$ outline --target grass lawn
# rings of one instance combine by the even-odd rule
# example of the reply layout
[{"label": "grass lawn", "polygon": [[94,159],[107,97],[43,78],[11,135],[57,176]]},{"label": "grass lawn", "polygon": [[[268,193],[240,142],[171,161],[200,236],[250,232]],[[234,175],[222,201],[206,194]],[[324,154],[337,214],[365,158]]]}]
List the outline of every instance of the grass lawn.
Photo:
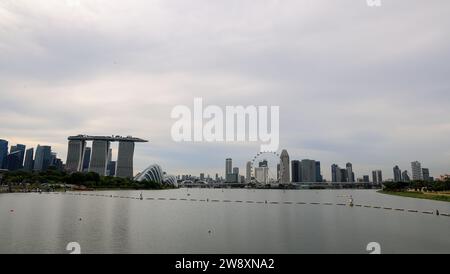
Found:
[{"label": "grass lawn", "polygon": [[384,194],[401,196],[406,197],[424,199],[434,200],[441,201],[450,202],[450,196],[449,194],[439,193],[433,193],[413,192],[403,192],[383,191],[379,191],[379,193],[383,193]]}]

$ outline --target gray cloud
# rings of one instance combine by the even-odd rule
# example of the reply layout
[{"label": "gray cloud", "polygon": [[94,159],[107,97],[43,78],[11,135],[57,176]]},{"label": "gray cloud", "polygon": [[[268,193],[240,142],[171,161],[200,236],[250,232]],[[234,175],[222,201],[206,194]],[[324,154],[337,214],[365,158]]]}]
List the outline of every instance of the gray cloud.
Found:
[{"label": "gray cloud", "polygon": [[131,134],[152,140],[149,144],[140,145],[136,153],[136,165],[138,170],[153,162],[161,162],[170,173],[223,172],[224,158],[232,156],[241,167],[258,151],[259,144],[208,144],[174,143],[170,137],[170,110],[177,104],[192,105],[193,97],[203,97],[205,104],[230,105],[279,105],[281,110],[281,146],[289,149],[292,159],[311,158],[322,160],[325,175],[329,178],[329,165],[353,161],[358,177],[380,167],[391,177],[391,167],[398,162],[405,170],[413,160],[421,160],[435,176],[449,172],[450,142],[449,79],[450,69],[448,1],[384,1],[381,8],[369,8],[364,1],[251,1],[177,1],[173,0],[155,1],[60,1],[56,0],[24,1],[1,1],[0,7],[0,136],[14,142],[30,144],[51,143],[64,159],[66,152],[66,136],[72,134]]}]

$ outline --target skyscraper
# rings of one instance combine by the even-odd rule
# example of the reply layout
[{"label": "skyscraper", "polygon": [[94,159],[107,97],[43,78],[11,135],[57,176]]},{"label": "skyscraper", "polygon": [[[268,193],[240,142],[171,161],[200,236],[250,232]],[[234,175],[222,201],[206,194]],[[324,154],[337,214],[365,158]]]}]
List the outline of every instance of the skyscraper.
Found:
[{"label": "skyscraper", "polygon": [[316,182],[321,182],[323,181],[323,177],[321,173],[321,165],[320,161],[315,161],[316,173]]},{"label": "skyscraper", "polygon": [[290,183],[290,164],[289,155],[287,151],[287,150],[284,149],[281,154],[280,157],[280,167],[281,171],[280,180],[281,183],[286,184]]},{"label": "skyscraper", "polygon": [[239,170],[239,168],[238,167],[234,167],[233,170],[233,174],[237,174],[237,175],[239,179],[239,173],[240,175]]},{"label": "skyscraper", "polygon": [[422,168],[422,172],[423,180],[428,182],[431,181],[430,172],[428,168]]},{"label": "skyscraper", "polygon": [[316,182],[316,162],[313,160],[305,159],[301,161],[301,181],[304,182]]},{"label": "skyscraper", "polygon": [[23,164],[25,155],[25,152],[26,146],[22,144],[17,144],[16,146],[12,146],[11,149],[11,153],[15,152],[19,152],[19,157],[20,167],[19,169],[23,168]]},{"label": "skyscraper", "polygon": [[68,145],[68,151],[66,163],[66,170],[70,172],[78,172],[82,171],[83,166],[84,154],[86,145],[86,141],[84,140],[69,140]]},{"label": "skyscraper", "polygon": [[340,169],[338,165],[337,164],[333,164],[331,167],[332,178],[332,182],[340,182]]},{"label": "skyscraper", "polygon": [[97,173],[102,176],[106,176],[107,164],[108,156],[110,144],[110,142],[106,140],[94,140],[92,144],[92,152],[90,164],[89,171]]},{"label": "skyscraper", "polygon": [[[246,182],[250,182],[251,180],[251,176],[252,162],[248,161],[246,165]],[[217,173],[216,176],[217,177],[218,177]]]},{"label": "skyscraper", "polygon": [[402,173],[399,167],[397,165],[393,168],[394,178],[394,182],[400,182],[404,181],[402,179]]},{"label": "skyscraper", "polygon": [[227,158],[226,160],[226,164],[225,177],[229,174],[232,174],[232,160],[231,158]]},{"label": "skyscraper", "polygon": [[135,142],[130,142],[123,141],[119,142],[118,154],[116,171],[116,175],[117,177],[126,178],[133,178],[133,161],[135,146]]},{"label": "skyscraper", "polygon": [[7,157],[7,169],[11,171],[13,171],[18,170],[22,168],[22,165],[20,161],[21,159],[22,152],[20,151],[14,151],[16,152],[11,152]]},{"label": "skyscraper", "polygon": [[417,161],[411,163],[412,173],[412,180],[423,180],[423,177],[421,163]]},{"label": "skyscraper", "polygon": [[268,167],[268,161],[266,160],[262,160],[264,161],[259,162],[259,167]]},{"label": "skyscraper", "polygon": [[374,183],[381,183],[383,182],[382,171],[380,170],[376,170],[372,172],[373,182]]},{"label": "skyscraper", "polygon": [[34,167],[34,161],[33,157],[34,153],[34,148],[31,148],[26,150],[24,166],[24,170],[28,171],[32,171]]},{"label": "skyscraper", "polygon": [[51,147],[49,146],[42,146],[38,145],[36,151],[35,159],[34,170],[39,171],[43,171],[47,170],[50,165],[51,157]]},{"label": "skyscraper", "polygon": [[408,175],[408,171],[406,170],[402,172],[402,178],[404,182],[410,182],[410,176]]},{"label": "skyscraper", "polygon": [[292,162],[291,160],[292,178],[292,182],[294,183],[301,182],[301,162],[297,160],[293,160]]},{"label": "skyscraper", "polygon": [[89,168],[91,156],[91,148],[89,147],[85,147],[84,158],[83,157],[82,171],[87,172]]},{"label": "skyscraper", "polygon": [[0,140],[0,169],[5,169],[7,168],[7,164],[8,148],[8,141],[1,139]]},{"label": "skyscraper", "polygon": [[347,178],[347,182],[355,182],[354,174],[353,172],[352,165],[351,163],[347,163],[346,166]]},{"label": "skyscraper", "polygon": [[267,184],[268,182],[268,174],[269,168],[267,167],[259,167],[255,168],[255,178],[257,182],[263,184]]},{"label": "skyscraper", "polygon": [[369,175],[364,175],[363,178],[363,182],[365,183],[369,183],[370,181]]}]

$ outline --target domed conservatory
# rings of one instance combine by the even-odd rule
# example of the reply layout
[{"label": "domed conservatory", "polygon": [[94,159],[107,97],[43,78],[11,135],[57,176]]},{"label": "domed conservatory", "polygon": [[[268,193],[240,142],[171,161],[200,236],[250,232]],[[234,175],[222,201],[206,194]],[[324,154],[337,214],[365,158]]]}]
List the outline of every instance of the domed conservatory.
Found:
[{"label": "domed conservatory", "polygon": [[139,173],[134,179],[135,180],[141,182],[146,181],[150,181],[155,182],[160,184],[169,185],[177,187],[178,186],[176,177],[172,175],[167,175],[158,164],[153,164],[145,169],[145,170]]}]

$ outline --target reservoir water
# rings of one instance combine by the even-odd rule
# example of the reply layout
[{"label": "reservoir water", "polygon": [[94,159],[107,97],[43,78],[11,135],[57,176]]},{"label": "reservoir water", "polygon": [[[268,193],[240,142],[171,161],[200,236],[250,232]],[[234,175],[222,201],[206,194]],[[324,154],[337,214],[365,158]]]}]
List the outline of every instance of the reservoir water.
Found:
[{"label": "reservoir water", "polygon": [[[82,253],[254,253],[260,254],[275,253],[369,253],[366,249],[368,242],[380,243],[382,253],[450,253],[450,217],[432,214],[437,210],[441,213],[450,213],[450,203],[385,195],[372,190],[298,190],[196,189],[178,189],[174,190],[142,191],[143,200],[139,200],[141,191],[106,191],[39,194],[35,193],[0,194],[0,253],[69,253],[65,248],[70,241],[80,243]],[[354,199],[354,207],[346,205],[349,195]]]}]

